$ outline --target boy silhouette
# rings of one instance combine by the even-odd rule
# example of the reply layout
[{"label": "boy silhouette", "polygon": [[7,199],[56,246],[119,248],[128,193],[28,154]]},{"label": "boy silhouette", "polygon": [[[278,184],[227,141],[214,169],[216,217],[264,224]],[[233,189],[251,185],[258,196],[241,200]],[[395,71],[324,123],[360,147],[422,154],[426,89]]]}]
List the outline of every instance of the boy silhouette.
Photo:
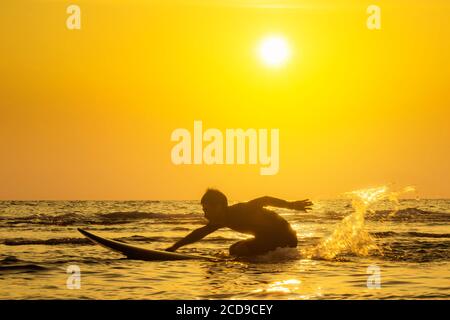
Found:
[{"label": "boy silhouette", "polygon": [[236,242],[229,249],[230,255],[237,256],[248,256],[264,254],[279,247],[297,247],[297,238],[296,233],[285,219],[276,213],[263,207],[269,206],[297,210],[306,212],[311,209],[312,203],[309,199],[291,202],[267,196],[258,198],[245,203],[239,203],[229,206],[228,205],[227,197],[220,191],[213,189],[208,189],[201,200],[205,217],[208,221],[208,224],[193,231],[185,237],[174,244],[165,250],[172,252],[183,246],[196,242],[218,229],[227,227],[235,231],[255,236],[253,238]]}]

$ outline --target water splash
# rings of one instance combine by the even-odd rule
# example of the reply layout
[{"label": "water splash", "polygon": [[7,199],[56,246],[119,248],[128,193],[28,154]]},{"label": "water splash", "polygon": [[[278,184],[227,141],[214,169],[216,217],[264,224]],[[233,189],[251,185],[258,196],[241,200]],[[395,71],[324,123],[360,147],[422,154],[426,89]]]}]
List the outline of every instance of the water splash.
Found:
[{"label": "water splash", "polygon": [[396,192],[392,191],[386,186],[353,191],[343,194],[352,200],[352,206],[354,210],[351,214],[345,217],[336,227],[332,234],[326,238],[316,247],[306,254],[310,258],[330,260],[343,253],[351,253],[360,256],[366,256],[375,251],[382,252],[373,238],[366,229],[365,222],[365,215],[368,211],[371,205],[382,200],[387,200],[393,202],[395,208],[389,216],[391,216],[397,212],[399,207],[398,198],[401,194],[416,190],[412,187],[408,187]]}]

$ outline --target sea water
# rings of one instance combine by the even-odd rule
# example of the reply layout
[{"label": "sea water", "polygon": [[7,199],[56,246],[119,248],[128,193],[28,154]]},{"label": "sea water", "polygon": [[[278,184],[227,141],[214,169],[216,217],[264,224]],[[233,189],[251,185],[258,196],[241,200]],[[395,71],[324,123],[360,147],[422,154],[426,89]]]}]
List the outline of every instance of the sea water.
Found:
[{"label": "sea water", "polygon": [[[316,200],[313,210],[307,213],[278,209],[273,209],[289,221],[298,234],[299,244],[297,249],[278,249],[263,256],[243,261],[229,260],[216,262],[191,260],[146,262],[124,259],[121,255],[91,243],[76,231],[79,226],[100,235],[147,248],[162,249],[169,246],[192,230],[205,223],[199,201],[0,201],[0,299],[446,299],[450,298],[450,199],[420,200],[398,200],[389,193],[372,190],[369,196],[360,193],[334,200]],[[197,243],[180,248],[178,252],[211,255],[228,259],[228,246],[248,236],[223,228]],[[77,286],[68,286],[73,270],[80,270]],[[377,270],[378,286],[369,286],[373,270]]]}]

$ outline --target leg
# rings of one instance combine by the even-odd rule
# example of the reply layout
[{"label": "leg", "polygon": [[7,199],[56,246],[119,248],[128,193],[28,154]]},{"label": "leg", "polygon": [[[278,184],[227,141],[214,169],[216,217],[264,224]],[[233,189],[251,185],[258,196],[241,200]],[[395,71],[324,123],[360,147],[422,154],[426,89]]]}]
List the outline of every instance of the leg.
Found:
[{"label": "leg", "polygon": [[274,250],[279,247],[291,247],[295,248],[297,245],[297,239],[295,231],[290,228],[287,230],[279,230],[272,233],[258,236],[254,238],[245,240],[239,241],[230,246],[229,251],[230,255],[237,256],[246,256],[259,255],[264,254],[270,251]]},{"label": "leg", "polygon": [[230,255],[237,256],[245,256],[249,255],[249,251],[248,244],[252,239],[248,239],[246,240],[238,241],[230,246],[229,251]]},{"label": "leg", "polygon": [[259,238],[253,238],[251,239],[243,240],[233,244],[229,249],[230,255],[237,256],[249,256],[260,255],[268,252],[272,250],[276,247],[271,243]]}]

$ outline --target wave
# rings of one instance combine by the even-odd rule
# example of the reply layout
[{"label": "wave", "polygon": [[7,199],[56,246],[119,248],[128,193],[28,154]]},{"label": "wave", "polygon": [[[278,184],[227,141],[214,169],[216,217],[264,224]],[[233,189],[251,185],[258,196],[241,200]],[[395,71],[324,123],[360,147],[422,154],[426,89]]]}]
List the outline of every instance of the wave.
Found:
[{"label": "wave", "polygon": [[[174,216],[169,214],[149,212],[132,211],[126,212],[119,211],[117,212],[113,212],[102,214],[97,214],[96,217],[103,220],[134,220],[149,219],[153,219],[157,218],[162,219]],[[186,215],[181,215],[184,216]]]},{"label": "wave", "polygon": [[[77,212],[46,214],[40,213],[36,213],[21,215],[2,215],[0,222],[0,226],[46,225],[60,226],[111,225],[120,225],[133,223],[137,223],[141,221],[154,220],[163,222],[167,224],[178,224],[189,221],[194,223],[198,223],[204,221],[203,215],[199,212],[188,210],[188,213],[180,213],[160,212],[138,211],[118,211],[103,213],[97,213],[91,214]],[[368,211],[365,218],[369,221],[388,221],[411,222],[442,223],[450,223],[450,212],[446,212],[425,210],[417,207],[409,207],[397,211],[387,210],[382,210]],[[351,212],[352,208],[347,208],[341,211],[310,212],[302,215],[294,214],[289,214],[286,219],[295,221],[299,218],[299,222],[319,222],[325,220],[341,220]]]},{"label": "wave", "polygon": [[[81,238],[75,237],[73,238],[62,238],[40,239],[18,238],[10,239],[6,239],[0,240],[0,244],[11,246],[34,245],[46,245],[50,246],[57,245],[94,245],[90,240],[86,238]],[[145,236],[134,235],[127,237],[112,238],[113,240],[132,244],[137,243],[173,242],[179,239],[178,237],[169,237],[157,236],[153,237]],[[217,236],[213,237],[209,237],[202,240],[202,242],[219,243],[230,241],[234,241],[235,239],[223,237],[224,236]]]},{"label": "wave", "polygon": [[[73,263],[71,259],[61,259],[54,257],[45,261],[34,261],[24,260],[20,259],[15,256],[5,256],[4,258],[0,258],[0,273],[4,271],[21,272],[30,272],[60,269],[62,266],[65,267]],[[126,258],[119,259],[115,258],[114,259],[108,258],[107,259],[87,257],[77,257],[77,263],[88,264],[109,264],[114,263],[118,261],[126,259]]]},{"label": "wave", "polygon": [[176,214],[151,212],[129,211],[124,212],[118,211],[119,212],[101,213],[90,215],[75,213],[69,213],[57,215],[38,214],[34,214],[21,217],[2,217],[2,225],[15,225],[28,224],[65,226],[80,225],[109,225],[134,223],[141,220],[167,220],[166,223],[172,222],[177,223],[181,220],[189,219],[196,221],[202,221],[202,216],[198,213]]},{"label": "wave", "polygon": [[421,239],[417,240],[398,241],[398,240],[383,243],[380,255],[385,260],[404,262],[427,262],[448,261],[450,258],[450,241],[429,241]]},{"label": "wave", "polygon": [[47,270],[47,268],[41,265],[34,263],[22,260],[14,256],[6,256],[6,257],[0,260],[0,272],[7,271],[20,271],[27,272],[38,271]]},{"label": "wave", "polygon": [[367,217],[370,220],[387,220],[407,222],[409,221],[414,222],[450,222],[450,212],[443,212],[429,211],[413,207],[409,208],[401,209],[397,211],[389,210],[379,210],[372,212],[369,211]]},{"label": "wave", "polygon": [[19,264],[17,265],[0,265],[0,271],[20,271],[27,272],[38,271],[47,270],[47,268],[37,264]]},{"label": "wave", "polygon": [[407,237],[426,238],[450,238],[450,234],[448,233],[440,234],[432,233],[412,232],[398,232],[388,231],[386,232],[376,232],[370,233],[373,235],[378,238],[397,237]]},{"label": "wave", "polygon": [[21,238],[19,239],[7,239],[0,241],[0,243],[6,245],[10,246],[31,245],[51,245],[72,244],[93,244],[90,240],[86,238],[66,238],[44,239],[25,239]]},{"label": "wave", "polygon": [[[393,210],[378,210],[372,211],[368,210],[367,214],[365,216],[366,220],[373,221],[388,221],[411,222],[445,222],[450,223],[450,212],[433,211],[425,210],[419,208],[413,207],[401,209],[395,211]],[[328,211],[324,212],[323,217],[330,220],[340,220],[349,214],[351,210],[344,212]]]}]

